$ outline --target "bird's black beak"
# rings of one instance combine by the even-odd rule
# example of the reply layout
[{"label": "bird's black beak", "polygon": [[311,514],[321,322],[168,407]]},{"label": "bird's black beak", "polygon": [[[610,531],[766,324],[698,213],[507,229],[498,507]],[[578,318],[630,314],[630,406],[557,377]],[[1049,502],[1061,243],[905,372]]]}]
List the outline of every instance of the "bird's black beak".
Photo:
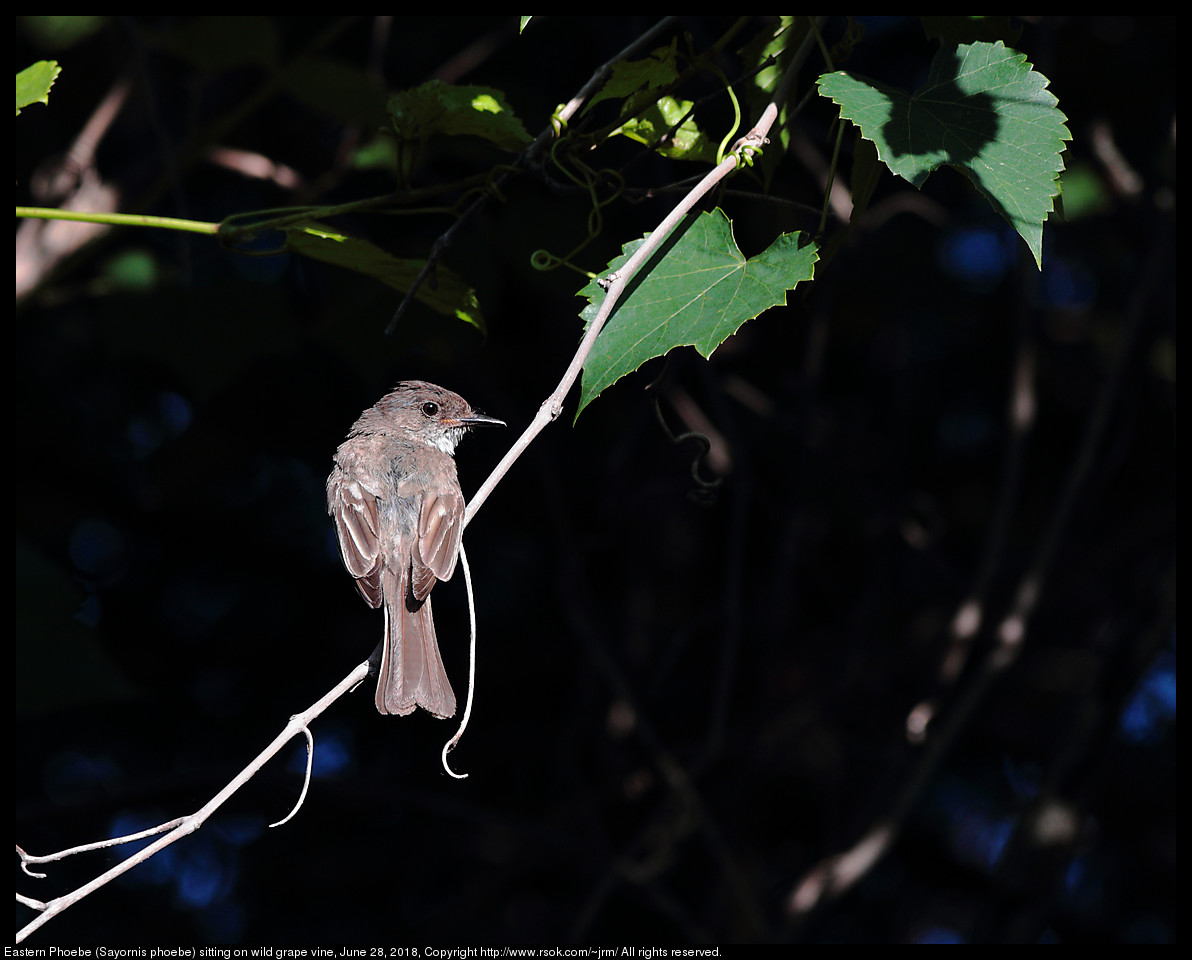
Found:
[{"label": "bird's black beak", "polygon": [[507,424],[503,421],[474,411],[470,416],[459,418],[460,423],[470,427],[479,426],[506,426]]}]

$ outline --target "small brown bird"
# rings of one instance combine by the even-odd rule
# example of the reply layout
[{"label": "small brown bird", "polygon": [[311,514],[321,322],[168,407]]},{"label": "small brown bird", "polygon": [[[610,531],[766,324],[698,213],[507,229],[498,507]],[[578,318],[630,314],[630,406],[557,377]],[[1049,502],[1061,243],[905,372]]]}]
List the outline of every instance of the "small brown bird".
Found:
[{"label": "small brown bird", "polygon": [[419,705],[438,718],[453,716],[457,704],[439,652],[429,594],[437,581],[449,579],[455,568],[461,539],[465,505],[452,453],[468,429],[477,425],[504,425],[502,421],[477,413],[460,395],[425,381],[404,381],[358,418],[345,441],[338,447],[327,483],[328,512],[335,522],[342,559],[363,598],[374,608],[385,605],[385,636],[375,703],[381,714],[408,715]]}]

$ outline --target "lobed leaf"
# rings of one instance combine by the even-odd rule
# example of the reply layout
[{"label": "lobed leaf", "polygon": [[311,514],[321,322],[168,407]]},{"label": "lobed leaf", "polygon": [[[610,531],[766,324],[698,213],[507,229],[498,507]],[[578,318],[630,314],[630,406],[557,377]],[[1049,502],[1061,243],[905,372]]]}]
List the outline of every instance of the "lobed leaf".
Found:
[{"label": "lobed leaf", "polygon": [[[653,259],[640,270],[641,281],[632,283],[602,330],[584,366],[579,413],[606,388],[653,357],[661,357],[678,346],[691,345],[706,359],[747,321],[772,306],[785,304],[787,291],[812,278],[818,255],[816,245],[799,233],[781,234],[765,252],[747,259],[737,246],[728,217],[718,209],[697,216],[676,230]],[[604,289],[594,279],[578,293],[590,301],[580,315],[589,323],[604,300]],[[645,239],[626,244],[621,255],[610,262],[606,273],[619,269]]]},{"label": "lobed leaf", "polygon": [[880,158],[890,170],[918,187],[942,164],[951,165],[965,175],[1028,244],[1037,264],[1041,264],[1042,228],[1058,193],[1064,141],[1072,139],[1055,96],[1047,90],[1048,78],[1034,71],[1025,56],[999,42],[964,44],[936,53],[926,83],[912,94],[857,75],[841,71],[819,77],[819,90],[839,105],[841,116],[859,126],[862,136],[875,144]]}]

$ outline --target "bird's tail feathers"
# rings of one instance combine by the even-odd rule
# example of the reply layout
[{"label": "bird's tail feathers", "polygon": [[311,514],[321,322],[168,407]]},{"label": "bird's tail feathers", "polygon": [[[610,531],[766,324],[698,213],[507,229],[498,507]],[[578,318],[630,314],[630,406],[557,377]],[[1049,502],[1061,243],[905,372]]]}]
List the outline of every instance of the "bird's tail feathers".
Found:
[{"label": "bird's tail feathers", "polygon": [[393,580],[382,585],[385,604],[385,643],[380,666],[376,698],[377,710],[383,714],[408,715],[420,706],[439,719],[455,715],[456,699],[442,661],[435,631],[429,595],[424,601],[416,601],[409,588],[408,571],[399,576],[386,569],[382,575]]}]

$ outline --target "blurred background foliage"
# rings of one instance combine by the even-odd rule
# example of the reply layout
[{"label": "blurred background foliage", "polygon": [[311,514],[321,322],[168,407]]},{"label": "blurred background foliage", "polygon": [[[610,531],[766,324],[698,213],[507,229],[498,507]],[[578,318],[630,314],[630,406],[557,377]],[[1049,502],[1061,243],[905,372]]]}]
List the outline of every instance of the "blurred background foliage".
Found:
[{"label": "blurred background foliage", "polygon": [[[315,784],[298,818],[271,832],[299,789],[304,749],[297,743],[200,831],[52,922],[41,942],[386,942],[536,941],[1165,942],[1175,941],[1175,19],[1124,16],[1011,20],[1016,46],[1051,82],[1071,131],[1062,220],[1047,222],[1041,273],[1008,228],[958,175],[942,170],[920,192],[886,175],[854,237],[788,305],[749,323],[707,362],[685,349],[614,386],[571,428],[567,412],[515,467],[468,530],[481,632],[475,713],[448,780],[437,756],[454,723],[377,716],[370,688],[342,701],[316,724]],[[465,490],[474,489],[558,380],[580,337],[578,275],[530,269],[533,250],[569,251],[585,234],[586,196],[525,175],[458,234],[444,261],[477,289],[488,334],[414,306],[385,338],[398,296],[383,284],[296,256],[242,257],[190,233],[120,229],[77,245],[77,224],[18,248],[15,364],[17,842],[36,853],[130,831],[198,808],[281,728],[374,648],[382,623],[358,598],[337,557],[322,495],[331,455],[357,414],[401,378],[440,381],[512,427],[469,438],[458,456]],[[534,135],[594,70],[654,23],[641,17],[536,18],[519,38],[515,18],[17,17],[16,71],[41,58],[63,64],[49,101],[16,118],[17,204],[56,205],[69,197],[107,209],[207,220],[291,203],[349,201],[393,189],[392,149],[377,132],[387,94],[436,78],[500,88]],[[721,201],[747,254],[781,230],[814,228],[836,110],[815,99],[793,125],[766,200],[741,179]],[[677,195],[657,190],[697,170],[619,140],[600,159],[655,195],[606,209],[603,233],[580,259],[592,271],[663,217]],[[867,18],[846,67],[910,89],[921,83],[935,47],[916,18]],[[891,817],[899,825],[890,850],[844,894],[803,915],[791,906],[809,871]],[[1016,663],[983,682],[996,627],[1067,509]],[[353,216],[340,225],[399,256],[423,256],[450,218]],[[506,156],[479,142],[432,146],[415,177],[424,186],[484,171]],[[462,582],[434,595],[444,658],[462,694],[467,625]],[[976,583],[985,617],[959,679],[941,683],[953,613]],[[124,854],[79,856],[17,889],[42,899],[66,891]],[[1016,448],[1007,413],[1015,363],[1033,363],[1034,429]],[[728,18],[679,18],[701,49],[732,24]],[[907,714],[925,701],[940,705],[923,744],[907,737]],[[698,443],[669,438],[687,429],[712,441],[698,476],[723,482],[709,493],[692,478]],[[1079,485],[1070,480],[1091,423],[1101,430]],[[730,116],[721,97],[704,109],[714,130]],[[721,88],[711,75],[694,80],[691,100]],[[842,17],[824,25],[829,44],[849,29]],[[736,77],[732,46],[719,65]]]}]

